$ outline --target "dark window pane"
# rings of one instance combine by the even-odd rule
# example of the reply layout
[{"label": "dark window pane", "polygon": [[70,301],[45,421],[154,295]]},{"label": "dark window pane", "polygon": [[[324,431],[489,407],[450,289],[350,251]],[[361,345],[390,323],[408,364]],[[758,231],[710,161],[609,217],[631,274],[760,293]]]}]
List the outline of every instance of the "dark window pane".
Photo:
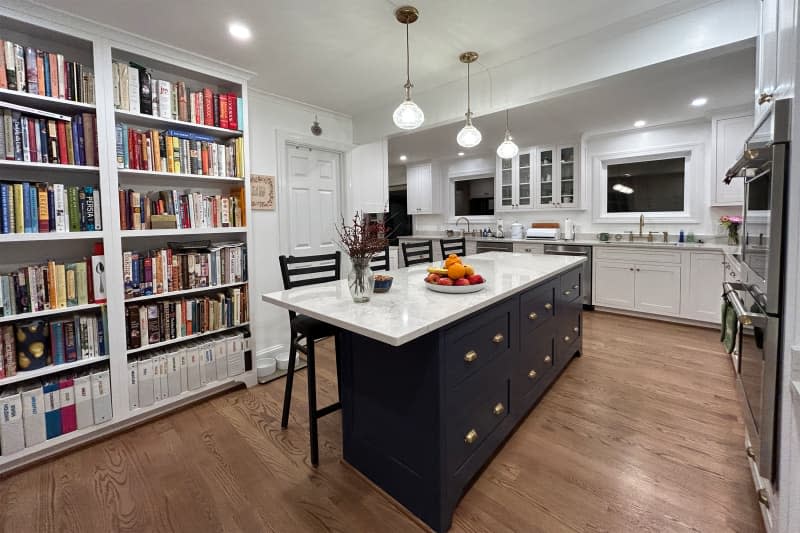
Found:
[{"label": "dark window pane", "polygon": [[607,213],[641,212],[657,212],[684,211],[685,157],[612,165],[608,165]]},{"label": "dark window pane", "polygon": [[[454,181],[454,212],[456,216],[494,215],[494,177],[484,178]],[[510,199],[503,198],[503,205],[510,205]]]}]

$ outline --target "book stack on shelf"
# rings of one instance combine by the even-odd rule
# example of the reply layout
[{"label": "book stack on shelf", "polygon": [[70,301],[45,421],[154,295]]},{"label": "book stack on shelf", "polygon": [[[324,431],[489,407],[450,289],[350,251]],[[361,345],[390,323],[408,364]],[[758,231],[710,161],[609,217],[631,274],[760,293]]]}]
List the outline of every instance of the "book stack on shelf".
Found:
[{"label": "book stack on shelf", "polygon": [[240,118],[243,114],[243,99],[234,93],[218,93],[208,87],[197,89],[188,88],[185,81],[173,82],[155,79],[150,70],[138,64],[115,61],[112,65],[112,72],[114,87],[114,101],[116,109],[173,120],[238,131],[240,127]]},{"label": "book stack on shelf", "polygon": [[90,104],[95,104],[94,71],[86,65],[66,60],[64,55],[28,47],[6,40],[0,40],[3,52],[0,56],[0,88],[24,92],[31,94]]},{"label": "book stack on shelf", "polygon": [[198,192],[171,190],[141,193],[131,189],[120,189],[119,194],[120,227],[124,230],[214,228],[245,227],[245,189],[240,187],[229,190],[229,194],[209,195]]},{"label": "book stack on shelf", "polygon": [[0,182],[0,234],[17,233],[59,233],[102,230],[102,219],[100,211],[100,189],[94,186],[75,186],[58,183],[53,184],[42,182]]}]

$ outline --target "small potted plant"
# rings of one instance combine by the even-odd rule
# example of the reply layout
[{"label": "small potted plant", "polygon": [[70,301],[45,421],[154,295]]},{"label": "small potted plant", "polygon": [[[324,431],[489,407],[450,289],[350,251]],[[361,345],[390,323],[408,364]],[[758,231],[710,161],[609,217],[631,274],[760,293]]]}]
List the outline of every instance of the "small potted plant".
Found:
[{"label": "small potted plant", "polygon": [[738,216],[723,215],[720,219],[721,225],[727,228],[728,234],[728,244],[734,246],[739,245],[739,228],[743,221],[742,217]]},{"label": "small potted plant", "polygon": [[341,224],[336,227],[342,249],[350,256],[352,267],[348,275],[348,286],[354,302],[359,303],[368,302],[373,292],[375,280],[370,265],[373,256],[384,250],[388,243],[385,224],[381,222],[370,222],[364,213],[357,210],[349,226],[342,217]]}]

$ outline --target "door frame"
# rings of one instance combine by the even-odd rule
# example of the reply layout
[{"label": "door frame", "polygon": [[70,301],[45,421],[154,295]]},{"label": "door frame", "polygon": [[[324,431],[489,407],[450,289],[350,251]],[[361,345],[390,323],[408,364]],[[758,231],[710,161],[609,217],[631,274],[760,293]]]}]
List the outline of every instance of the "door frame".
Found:
[{"label": "door frame", "polygon": [[288,167],[288,146],[300,146],[337,154],[339,161],[339,175],[337,207],[340,213],[344,212],[347,206],[346,194],[349,171],[346,162],[346,154],[356,146],[351,143],[338,142],[276,129],[277,178],[276,189],[276,208],[278,212],[279,242],[279,254],[289,254],[289,212],[284,203],[287,199],[285,193],[289,187],[287,171]]}]

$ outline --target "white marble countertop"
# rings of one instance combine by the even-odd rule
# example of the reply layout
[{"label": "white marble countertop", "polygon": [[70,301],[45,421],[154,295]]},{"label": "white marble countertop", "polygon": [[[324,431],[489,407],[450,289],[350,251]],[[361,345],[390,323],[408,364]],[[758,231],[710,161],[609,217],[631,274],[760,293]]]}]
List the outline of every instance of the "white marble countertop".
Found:
[{"label": "white marble countertop", "polygon": [[388,273],[394,277],[392,289],[387,293],[374,294],[368,303],[353,303],[346,280],[331,282],[265,294],[262,300],[335,325],[342,328],[394,346],[399,346],[460,319],[548,279],[585,261],[584,257],[515,254],[508,252],[490,252],[467,258],[466,262],[472,265],[477,273],[486,278],[486,287],[480,292],[468,294],[442,294],[427,289],[424,281],[427,265],[419,265],[395,270]]}]

